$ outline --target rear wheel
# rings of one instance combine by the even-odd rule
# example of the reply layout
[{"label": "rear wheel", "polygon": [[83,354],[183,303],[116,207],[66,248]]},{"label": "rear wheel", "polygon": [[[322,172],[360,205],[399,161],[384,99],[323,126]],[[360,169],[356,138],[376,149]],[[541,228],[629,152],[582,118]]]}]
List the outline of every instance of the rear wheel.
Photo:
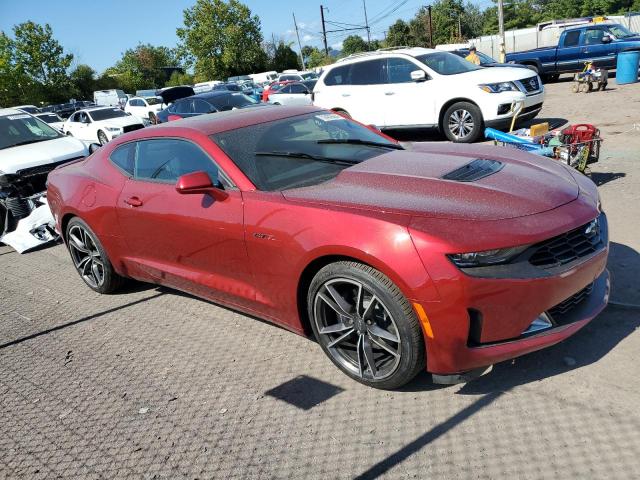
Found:
[{"label": "rear wheel", "polygon": [[85,283],[94,291],[105,294],[113,292],[119,288],[123,281],[122,277],[116,273],[108,257],[96,235],[84,221],[76,217],[69,221],[66,230],[67,247],[77,271]]},{"label": "rear wheel", "polygon": [[149,115],[149,120],[152,125],[154,125],[158,123],[157,116],[152,112],[150,112]]},{"label": "rear wheel", "polygon": [[448,139],[454,142],[467,143],[471,143],[477,140],[481,134],[483,123],[483,118],[480,109],[474,104],[467,102],[459,102],[450,106],[446,111],[443,117],[442,128]]},{"label": "rear wheel", "polygon": [[102,145],[103,146],[107,144],[108,143],[108,139],[105,133],[101,130],[99,131],[98,132],[98,140],[101,146]]},{"label": "rear wheel", "polygon": [[311,283],[307,298],[308,312],[315,336],[325,353],[337,367],[352,378],[368,386],[385,389],[397,388],[409,382],[425,366],[424,343],[419,324],[410,304],[394,283],[383,274],[371,267],[355,262],[345,262],[332,263],[320,270]]}]

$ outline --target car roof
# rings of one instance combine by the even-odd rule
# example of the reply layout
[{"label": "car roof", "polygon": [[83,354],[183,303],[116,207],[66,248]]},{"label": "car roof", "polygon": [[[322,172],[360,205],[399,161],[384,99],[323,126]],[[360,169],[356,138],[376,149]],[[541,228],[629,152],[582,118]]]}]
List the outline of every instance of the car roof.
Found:
[{"label": "car roof", "polygon": [[220,90],[213,90],[194,95],[189,97],[184,98],[200,98],[204,99],[222,96],[236,94],[242,94],[238,91]]},{"label": "car roof", "polygon": [[393,54],[400,54],[414,57],[425,54],[438,53],[449,53],[447,51],[420,47],[393,47],[395,48],[381,49],[374,51],[356,53],[339,60],[334,65],[327,66],[327,70],[335,66],[342,64],[355,62],[371,58],[375,58],[377,56]]},{"label": "car roof", "polygon": [[15,108],[3,108],[5,109],[0,109],[0,116],[14,115],[19,114],[24,114],[31,115],[31,114]]}]

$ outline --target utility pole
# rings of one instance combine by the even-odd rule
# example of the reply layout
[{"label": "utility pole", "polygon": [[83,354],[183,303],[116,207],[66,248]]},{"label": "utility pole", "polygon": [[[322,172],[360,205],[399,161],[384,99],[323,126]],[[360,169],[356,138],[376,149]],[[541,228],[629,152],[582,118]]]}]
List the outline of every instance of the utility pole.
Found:
[{"label": "utility pole", "polygon": [[500,44],[499,61],[504,64],[506,53],[505,48],[506,44],[505,40],[504,23],[504,9],[503,0],[498,0],[498,12],[499,30]]},{"label": "utility pole", "polygon": [[326,33],[324,15],[324,8],[321,4],[320,8],[321,16],[322,27],[323,37],[324,48],[325,50],[325,55],[329,56],[328,55],[328,50]]},{"label": "utility pole", "polygon": [[369,49],[371,49],[371,45],[370,30],[368,22],[366,6],[366,0],[363,0],[363,4],[365,20],[365,24],[367,33],[368,45]]},{"label": "utility pole", "polygon": [[304,58],[302,52],[302,48],[300,40],[299,33],[296,20],[295,17],[295,13],[292,13],[293,15],[294,24],[299,47],[301,61],[303,70],[307,70],[306,69]]},{"label": "utility pole", "polygon": [[433,36],[432,15],[432,7],[430,4],[427,8],[428,12],[429,33],[429,47],[433,49]]}]

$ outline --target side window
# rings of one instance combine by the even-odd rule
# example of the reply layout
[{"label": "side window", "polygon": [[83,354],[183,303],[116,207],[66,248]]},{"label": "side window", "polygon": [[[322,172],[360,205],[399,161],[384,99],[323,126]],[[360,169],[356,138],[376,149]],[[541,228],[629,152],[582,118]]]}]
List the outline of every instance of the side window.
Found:
[{"label": "side window", "polygon": [[132,107],[136,107],[139,106],[138,101],[139,100],[133,99],[129,101],[129,105]]},{"label": "side window", "polygon": [[129,176],[133,176],[134,170],[134,164],[136,145],[134,142],[125,144],[115,149],[110,156],[110,161],[126,174]]},{"label": "side window", "polygon": [[181,100],[176,102],[175,103],[174,112],[177,113],[191,113],[190,110],[191,100]]},{"label": "side window", "polygon": [[175,183],[181,175],[198,171],[204,171],[208,173],[214,183],[218,181],[219,174],[217,166],[198,146],[186,140],[168,139],[159,139],[155,140],[147,140],[138,142],[134,173],[135,179],[142,180],[159,181],[169,183]]},{"label": "side window", "polygon": [[75,113],[70,117],[70,121],[73,122],[79,122],[79,113]]},{"label": "side window", "polygon": [[291,86],[289,85],[287,85],[280,89],[279,93],[283,93],[287,94],[291,93]]},{"label": "side window", "polygon": [[605,33],[603,29],[586,29],[584,35],[584,39],[583,43],[586,45],[593,45],[602,44],[602,39]]},{"label": "side window", "polygon": [[194,99],[193,102],[193,112],[196,113],[200,114],[204,114],[208,113],[212,111],[212,107],[206,101],[199,99]]},{"label": "side window", "polygon": [[412,82],[411,76],[411,72],[419,69],[420,68],[408,60],[403,58],[388,58],[387,65],[388,83],[407,83]]},{"label": "side window", "polygon": [[564,41],[564,47],[573,47],[578,45],[581,31],[579,30],[575,30],[577,31],[571,31],[566,33]]},{"label": "side window", "polygon": [[386,83],[384,72],[384,68],[386,60],[382,59],[373,59],[352,64],[350,75],[351,84],[356,85],[370,85]]},{"label": "side window", "polygon": [[301,84],[293,84],[289,87],[291,88],[291,93],[297,94],[301,94],[307,92],[307,90],[305,86]]},{"label": "side window", "polygon": [[348,76],[350,65],[343,65],[332,69],[328,72],[324,80],[325,85],[329,86],[340,85],[344,85],[348,84]]}]

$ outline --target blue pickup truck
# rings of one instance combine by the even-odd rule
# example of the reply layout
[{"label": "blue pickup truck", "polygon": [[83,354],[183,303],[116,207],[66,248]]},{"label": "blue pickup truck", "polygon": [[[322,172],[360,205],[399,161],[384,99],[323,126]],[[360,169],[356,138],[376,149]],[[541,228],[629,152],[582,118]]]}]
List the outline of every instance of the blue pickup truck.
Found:
[{"label": "blue pickup truck", "polygon": [[554,81],[560,74],[578,72],[584,68],[584,62],[592,61],[595,66],[610,69],[615,68],[617,56],[619,52],[628,48],[640,48],[640,34],[633,33],[620,24],[590,24],[583,26],[564,30],[559,39],[558,46],[539,48],[526,51],[507,54],[506,61],[529,66],[537,70],[541,77]]}]

